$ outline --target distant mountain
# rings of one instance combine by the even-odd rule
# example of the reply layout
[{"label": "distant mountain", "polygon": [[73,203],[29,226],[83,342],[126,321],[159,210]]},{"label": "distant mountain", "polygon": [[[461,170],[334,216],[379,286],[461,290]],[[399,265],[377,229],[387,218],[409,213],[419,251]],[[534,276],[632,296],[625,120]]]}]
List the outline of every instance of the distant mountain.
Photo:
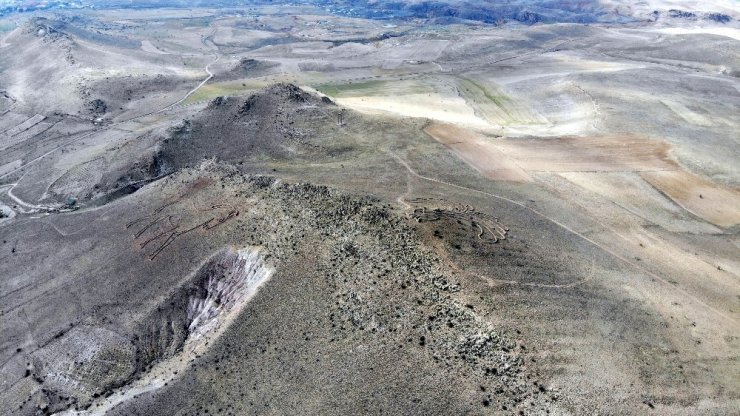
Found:
[{"label": "distant mountain", "polygon": [[296,0],[292,1],[260,0],[245,1],[233,0],[145,0],[141,1],[121,0],[36,1],[0,0],[0,13],[52,8],[148,8],[171,7],[233,7],[264,4],[302,4],[319,6],[339,15],[378,19],[409,18],[421,18],[438,20],[442,22],[471,21],[495,24],[518,22],[525,24],[548,23],[625,23],[639,21],[668,21],[672,20],[699,21],[726,24],[740,19],[740,0],[691,1],[687,0],[651,0],[638,2],[623,0],[410,0]]},{"label": "distant mountain", "polygon": [[390,0],[329,0],[324,2],[335,11],[340,13],[365,17],[382,16],[425,18],[454,20],[458,19],[492,23],[500,23],[515,21],[526,24],[567,22],[574,23],[622,23],[634,21],[654,21],[662,19],[688,19],[714,21],[720,23],[728,23],[740,18],[740,1],[734,0],[696,1],[666,0],[653,0],[638,2],[626,0],[504,0],[500,1],[478,0],[412,0],[408,1]]}]

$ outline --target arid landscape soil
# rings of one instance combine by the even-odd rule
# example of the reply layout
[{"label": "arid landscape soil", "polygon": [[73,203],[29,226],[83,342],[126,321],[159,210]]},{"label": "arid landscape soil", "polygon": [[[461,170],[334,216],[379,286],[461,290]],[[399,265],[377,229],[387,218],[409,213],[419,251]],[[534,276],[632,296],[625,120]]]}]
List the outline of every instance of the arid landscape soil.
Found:
[{"label": "arid landscape soil", "polygon": [[740,414],[740,8],[736,1],[623,2],[513,2],[506,8],[484,2],[304,2],[288,5],[205,2],[138,7],[112,1],[107,7],[27,9],[0,10],[0,415],[126,415],[581,414],[734,415]]}]

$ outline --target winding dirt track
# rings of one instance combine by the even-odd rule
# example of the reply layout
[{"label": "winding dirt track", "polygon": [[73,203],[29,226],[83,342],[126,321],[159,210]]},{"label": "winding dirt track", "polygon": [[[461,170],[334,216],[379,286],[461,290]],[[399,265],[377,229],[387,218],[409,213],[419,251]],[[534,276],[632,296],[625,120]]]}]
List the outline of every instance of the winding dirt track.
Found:
[{"label": "winding dirt track", "polygon": [[[215,76],[210,70],[210,66],[216,63],[220,60],[220,56],[216,52],[214,60],[207,65],[204,69],[209,76],[205,79],[178,101],[174,102],[159,110],[145,114],[137,116],[127,120],[117,122],[105,128],[96,128],[76,138],[55,147],[49,151],[10,171],[0,175],[0,179],[7,177],[35,163],[62,148],[75,143],[99,132],[114,128],[122,123],[128,122],[143,118],[154,114],[158,114],[168,110],[180,104],[201,88]],[[53,208],[52,207],[36,205],[23,201],[11,193],[20,180],[15,183],[8,185],[12,187],[7,192],[8,196],[20,205],[33,209],[40,210]],[[0,43],[4,43],[0,47],[10,46],[5,41],[5,36]],[[215,27],[213,31],[210,36],[212,36],[215,31]]]},{"label": "winding dirt track", "polygon": [[209,76],[205,79],[197,86],[188,92],[184,97],[177,101],[155,112],[154,114],[158,114],[166,111],[180,104],[190,97],[190,96],[196,92],[215,76],[210,70],[209,67],[216,63],[220,60],[220,55],[216,54],[216,58],[211,62],[204,68],[208,75]]}]

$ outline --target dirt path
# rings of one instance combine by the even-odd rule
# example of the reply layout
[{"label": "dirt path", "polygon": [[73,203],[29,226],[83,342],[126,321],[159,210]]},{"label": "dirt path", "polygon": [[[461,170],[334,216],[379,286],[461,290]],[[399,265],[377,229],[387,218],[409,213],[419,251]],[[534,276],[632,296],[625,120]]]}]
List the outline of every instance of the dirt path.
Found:
[{"label": "dirt path", "polygon": [[22,200],[13,194],[12,191],[18,183],[16,183],[8,189],[7,194],[10,198],[14,200],[18,205],[31,209],[31,211],[22,211],[25,213],[29,213],[36,212],[40,210],[44,210],[51,209],[50,207],[28,203]]},{"label": "dirt path", "polygon": [[740,223],[740,191],[724,187],[702,178],[697,175],[681,170],[677,171],[666,171],[642,172],[640,176],[661,193],[665,195],[682,208],[696,216],[721,227],[731,227]]},{"label": "dirt path", "polygon": [[18,197],[12,193],[13,189],[17,186],[20,181],[21,177],[18,182],[1,186],[0,185],[0,189],[4,188],[8,188],[7,195],[18,205],[25,208],[30,209],[28,210],[19,207],[17,210],[24,214],[35,213],[41,211],[50,211],[55,210],[60,208],[61,206],[36,205],[27,202]]},{"label": "dirt path", "polygon": [[190,97],[190,96],[196,92],[215,76],[210,70],[210,66],[216,63],[220,60],[220,55],[216,54],[216,58],[211,62],[203,69],[208,73],[208,77],[201,82],[201,83],[191,90],[183,97],[179,100],[171,104],[166,107],[155,112],[152,114],[158,114],[166,111],[180,104]]},{"label": "dirt path", "polygon": [[[204,68],[208,75],[202,82],[190,91],[182,98],[176,102],[156,111],[134,117],[133,118],[115,123],[105,128],[96,128],[89,132],[79,137],[64,143],[58,146],[15,169],[0,175],[0,179],[7,177],[45,158],[51,154],[64,147],[68,146],[86,138],[98,132],[114,128],[121,124],[143,118],[154,114],[158,114],[178,105],[184,101],[190,96],[197,91],[213,78],[214,74],[210,70],[210,66],[214,64],[220,60],[220,56],[215,53],[215,59]],[[12,189],[8,191],[8,195],[20,205],[37,209],[42,209],[38,206],[24,202],[11,194]],[[14,186],[18,184],[10,184]],[[3,43],[5,38],[2,39]]]},{"label": "dirt path", "polygon": [[[677,292],[719,317],[726,321],[734,327],[740,330],[740,323],[732,317],[704,302],[700,299],[683,289],[677,287],[664,278],[617,253],[605,246],[573,229],[553,218],[521,202],[510,199],[499,195],[455,184],[422,175],[417,172],[403,159],[391,151],[386,150],[387,153],[407,170],[412,175],[420,179],[463,190],[483,195],[510,203],[529,211],[534,214],[546,220],[605,252],[614,258],[636,270],[649,276],[660,282],[672,291]],[[612,229],[600,223],[607,231]]]},{"label": "dirt path", "polygon": [[431,123],[423,129],[426,133],[457,155],[477,171],[488,178],[494,180],[517,182],[531,182],[532,178],[516,162],[501,151],[493,144],[491,139],[468,130],[457,127],[453,125],[437,123]]},{"label": "dirt path", "polygon": [[[215,59],[208,64],[204,69],[208,76],[199,84],[179,100],[151,114],[158,114],[166,111],[182,103],[201,88],[215,76],[210,70],[210,66],[216,63],[220,60],[220,56],[218,53],[218,48],[212,41],[212,39],[215,35],[217,31],[216,21],[211,23],[212,30],[208,35],[202,36],[201,41],[205,47],[214,49],[214,53]],[[209,45],[209,41],[212,43]]]}]

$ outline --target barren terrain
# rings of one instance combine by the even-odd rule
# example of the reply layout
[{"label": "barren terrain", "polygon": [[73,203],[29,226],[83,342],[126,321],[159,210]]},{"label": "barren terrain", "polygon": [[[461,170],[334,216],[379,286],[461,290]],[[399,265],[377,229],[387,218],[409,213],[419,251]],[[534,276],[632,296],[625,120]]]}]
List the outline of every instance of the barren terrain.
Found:
[{"label": "barren terrain", "polygon": [[372,5],[271,5],[138,8],[114,4],[96,9],[48,9],[0,16],[0,414],[200,415],[205,414],[581,414],[734,415],[740,406],[740,12],[734,2],[653,1],[631,7],[614,0],[598,7],[515,2],[506,11],[481,2],[449,2],[456,12],[415,1],[373,10]]}]

